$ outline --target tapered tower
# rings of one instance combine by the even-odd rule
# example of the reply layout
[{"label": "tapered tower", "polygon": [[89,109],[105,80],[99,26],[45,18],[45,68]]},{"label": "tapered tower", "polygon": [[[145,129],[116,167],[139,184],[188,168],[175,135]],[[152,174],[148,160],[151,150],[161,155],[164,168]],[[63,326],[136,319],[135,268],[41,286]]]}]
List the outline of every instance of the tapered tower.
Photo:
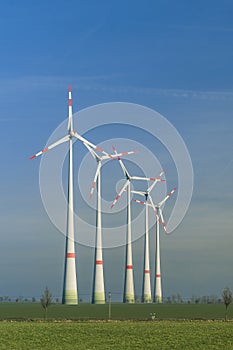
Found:
[{"label": "tapered tower", "polygon": [[73,130],[72,103],[71,87],[69,85],[69,97],[68,102],[69,114],[68,123],[69,145],[69,154],[68,177],[68,198],[67,221],[67,232],[66,236],[65,257],[64,275],[63,292],[62,303],[71,305],[78,304],[77,278],[76,275],[76,257],[75,253],[74,232],[74,210],[73,187],[73,149],[72,134]]}]

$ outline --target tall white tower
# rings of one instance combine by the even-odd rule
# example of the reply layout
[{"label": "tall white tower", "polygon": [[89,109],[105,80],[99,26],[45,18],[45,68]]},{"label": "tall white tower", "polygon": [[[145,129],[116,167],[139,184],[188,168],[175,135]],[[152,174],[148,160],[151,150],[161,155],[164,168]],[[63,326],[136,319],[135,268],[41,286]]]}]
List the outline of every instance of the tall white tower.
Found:
[{"label": "tall white tower", "polygon": [[[156,257],[155,276],[155,291],[154,302],[157,303],[162,303],[162,293],[161,274],[161,270],[160,251],[160,230],[159,232],[160,224],[159,220],[157,217],[156,224]],[[159,208],[156,208],[157,212],[159,212]]]},{"label": "tall white tower", "polygon": [[97,179],[97,206],[96,229],[96,235],[95,254],[94,271],[93,290],[92,303],[97,304],[105,304],[105,298],[104,275],[103,268],[102,245],[102,235],[101,212],[101,180],[100,171],[99,171]]},{"label": "tall white tower", "polygon": [[130,193],[130,181],[127,186],[127,228],[126,249],[126,255],[125,278],[124,291],[123,302],[126,303],[133,303],[135,302],[134,289],[133,266],[132,251],[132,244],[131,223],[131,214]]},{"label": "tall white tower", "polygon": [[144,260],[143,279],[143,283],[142,298],[142,302],[146,303],[150,303],[152,302],[151,291],[150,271],[149,254],[149,238],[148,219],[148,206],[147,199],[146,197],[145,211],[146,209],[145,218],[145,231],[144,250]]},{"label": "tall white tower", "polygon": [[76,275],[76,258],[75,254],[74,231],[74,212],[73,189],[73,153],[72,134],[73,130],[72,109],[72,102],[71,87],[69,87],[69,98],[68,102],[69,108],[68,132],[70,136],[69,143],[69,149],[68,188],[68,199],[67,222],[67,230],[65,252],[65,258],[64,277],[63,290],[62,303],[71,305],[78,304],[77,278]]}]

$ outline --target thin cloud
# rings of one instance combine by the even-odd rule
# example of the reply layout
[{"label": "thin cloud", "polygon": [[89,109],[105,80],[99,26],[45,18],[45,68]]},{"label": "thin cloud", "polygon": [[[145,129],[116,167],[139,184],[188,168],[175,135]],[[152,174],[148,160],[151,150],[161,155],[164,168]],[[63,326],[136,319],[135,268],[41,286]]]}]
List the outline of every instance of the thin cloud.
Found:
[{"label": "thin cloud", "polygon": [[190,98],[194,99],[213,100],[232,100],[233,98],[233,91],[207,91],[195,90],[175,89],[171,89],[149,88],[143,88],[133,87],[131,88],[127,88],[133,91],[140,93],[149,94],[154,94],[162,96],[180,98]]},{"label": "thin cloud", "polygon": [[218,101],[222,101],[233,100],[233,91],[210,91],[200,90],[178,89],[170,89],[155,87],[145,87],[125,85],[126,86],[118,86],[115,84],[115,80],[119,80],[120,75],[116,74],[110,75],[102,75],[69,77],[59,77],[45,76],[35,77],[37,76],[29,77],[23,77],[16,79],[0,80],[0,87],[4,87],[4,94],[12,92],[20,88],[20,91],[25,90],[33,89],[37,90],[41,88],[51,88],[55,89],[63,87],[66,85],[71,84],[77,86],[79,90],[101,92],[130,94],[153,95],[164,97],[180,98],[187,99],[196,99]]}]

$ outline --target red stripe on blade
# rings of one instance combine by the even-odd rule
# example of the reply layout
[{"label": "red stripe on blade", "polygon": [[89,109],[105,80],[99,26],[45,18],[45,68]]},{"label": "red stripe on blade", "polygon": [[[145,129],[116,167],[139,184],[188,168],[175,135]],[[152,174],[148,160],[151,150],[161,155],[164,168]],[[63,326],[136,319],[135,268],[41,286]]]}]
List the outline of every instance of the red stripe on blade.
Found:
[{"label": "red stripe on blade", "polygon": [[72,106],[72,99],[69,99],[68,101],[68,105],[71,106]]},{"label": "red stripe on blade", "polygon": [[146,274],[149,274],[150,272],[150,270],[144,270],[145,275]]},{"label": "red stripe on blade", "polygon": [[162,276],[160,274],[155,274],[157,275],[154,277],[159,278]]}]

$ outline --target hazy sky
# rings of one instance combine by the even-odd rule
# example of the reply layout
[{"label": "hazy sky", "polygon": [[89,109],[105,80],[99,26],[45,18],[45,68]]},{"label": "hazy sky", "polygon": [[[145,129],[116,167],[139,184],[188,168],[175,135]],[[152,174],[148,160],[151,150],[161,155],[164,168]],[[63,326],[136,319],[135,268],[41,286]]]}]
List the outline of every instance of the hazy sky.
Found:
[{"label": "hazy sky", "polygon": [[[1,243],[0,248],[0,295],[23,296],[40,296],[47,284],[54,295],[61,297],[63,274],[64,236],[54,227],[45,211],[41,200],[39,186],[39,159],[30,162],[28,158],[43,147],[51,134],[67,116],[67,87],[70,83],[73,88],[73,107],[74,113],[96,104],[119,101],[139,104],[156,110],[171,122],[183,138],[190,153],[194,171],[194,189],[192,201],[186,217],[170,237],[162,235],[162,267],[164,296],[179,293],[183,296],[220,294],[225,285],[233,288],[232,257],[233,235],[232,229],[233,171],[232,147],[233,117],[233,44],[233,3],[229,0],[183,1],[164,0],[138,1],[24,1],[7,1],[0,5],[0,123],[1,127],[0,218]],[[123,282],[124,248],[104,250],[106,288],[121,297]],[[92,287],[93,250],[77,244],[79,295],[88,298]],[[123,126],[118,126],[109,130],[105,128],[90,131],[87,135],[93,142],[100,143],[108,138],[131,138],[136,133]],[[135,138],[151,150],[166,166],[169,189],[178,185],[173,166],[162,149],[156,154],[156,140],[150,142],[145,136]],[[140,238],[134,245],[135,282],[137,295],[141,294],[142,256],[143,242]],[[88,216],[95,222],[94,212],[78,202],[77,209],[83,217]],[[114,162],[112,170],[119,181],[123,175]],[[105,195],[108,200],[116,195],[115,188],[110,192],[105,189]],[[85,153],[82,147],[77,158],[79,164]],[[121,216],[112,217],[113,221],[124,220],[124,211]],[[90,171],[90,182],[96,166],[93,160],[93,167]],[[151,233],[153,252],[154,226]],[[170,209],[164,211],[166,219]],[[171,206],[176,202],[171,199]]]}]

